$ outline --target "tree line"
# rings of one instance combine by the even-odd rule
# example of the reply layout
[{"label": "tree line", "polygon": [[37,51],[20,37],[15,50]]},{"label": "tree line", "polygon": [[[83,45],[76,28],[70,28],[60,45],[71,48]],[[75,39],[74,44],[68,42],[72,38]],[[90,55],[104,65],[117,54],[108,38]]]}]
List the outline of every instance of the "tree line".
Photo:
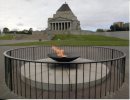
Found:
[{"label": "tree line", "polygon": [[111,28],[106,30],[102,29],[98,29],[95,31],[100,32],[107,32],[120,31],[129,31],[129,23],[124,23],[123,25],[123,22],[121,26],[117,24],[114,24],[109,27]]},{"label": "tree line", "polygon": [[129,31],[129,26],[119,27],[119,26],[115,24],[116,25],[111,25],[110,27],[111,31]]},{"label": "tree line", "polygon": [[25,29],[21,31],[15,30],[10,31],[9,28],[5,27],[4,29],[3,27],[3,33],[8,34],[32,34],[33,30],[31,27],[29,30],[25,30]]}]

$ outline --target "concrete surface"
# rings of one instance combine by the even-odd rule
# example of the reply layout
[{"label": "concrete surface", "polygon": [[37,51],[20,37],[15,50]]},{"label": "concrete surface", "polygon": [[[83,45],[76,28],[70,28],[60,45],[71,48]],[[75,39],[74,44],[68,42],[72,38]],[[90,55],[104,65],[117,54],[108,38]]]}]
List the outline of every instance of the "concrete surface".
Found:
[{"label": "concrete surface", "polygon": [[[46,62],[45,64],[42,63],[42,67],[41,64],[40,63],[36,63],[36,70],[35,67],[35,63],[30,63],[30,66],[29,65],[29,63],[26,63],[24,67],[24,64],[21,68],[21,73],[22,79],[24,82],[26,77],[26,83],[29,84],[31,79],[31,84],[34,88],[35,86],[35,77],[36,79],[36,83],[38,88],[42,88],[41,81],[44,87],[43,88],[44,90],[48,90],[48,74],[49,72],[49,85],[51,88],[49,90],[55,90],[55,70],[55,66],[56,68],[56,83],[59,87],[56,90],[62,90],[61,84],[62,86],[62,83],[64,88],[63,90],[69,90],[69,84],[71,84],[72,88],[76,83],[76,69],[74,64],[66,65],[61,65],[53,66],[55,65],[47,66]],[[99,63],[97,65],[97,73],[95,73],[96,69],[96,65],[97,64],[93,63],[91,65],[91,74],[90,85],[93,86],[95,85],[95,74],[96,76],[96,84],[97,84],[101,83],[101,78],[102,78],[102,81],[105,80],[107,74],[107,77],[109,73],[109,69],[106,66],[106,65]],[[77,85],[78,89],[82,89],[83,85],[83,64],[78,64],[77,69]],[[84,81],[85,87],[88,87],[89,85],[89,76],[90,64],[84,64]],[[80,63],[84,61],[87,62],[92,61],[90,60],[85,59],[81,58],[79,58],[71,62],[80,62]],[[41,61],[56,62],[50,58],[48,58],[44,59],[38,60]],[[63,78],[62,75],[62,66],[63,68]],[[36,78],[35,75],[35,69],[36,71]],[[103,73],[101,77],[101,72]],[[62,82],[62,77],[63,79],[63,83]],[[70,66],[70,70],[69,72],[69,68]],[[101,66],[102,67],[102,71],[101,70]],[[26,69],[26,73],[24,72]],[[107,73],[106,75],[106,71],[107,69]],[[70,75],[69,77],[69,73],[70,71]],[[42,70],[41,71],[41,66],[42,68]],[[31,68],[28,68],[30,67],[31,65]],[[70,78],[70,83],[69,81]],[[42,72],[42,76],[41,75]],[[42,78],[42,81],[41,79]]]},{"label": "concrete surface", "polygon": [[[6,50],[13,48],[18,48],[18,47],[2,46],[0,46],[0,99],[13,99],[24,98],[19,96],[18,96],[9,90],[7,86],[6,88],[5,79],[5,75],[3,74],[5,74],[4,70],[5,72],[4,65],[4,59],[3,52]],[[129,47],[119,47],[115,46],[110,48],[114,48],[122,51],[126,53],[126,69],[125,78],[125,82],[120,90],[112,95],[107,96],[104,98],[110,99],[108,98],[115,99],[129,99]]]}]

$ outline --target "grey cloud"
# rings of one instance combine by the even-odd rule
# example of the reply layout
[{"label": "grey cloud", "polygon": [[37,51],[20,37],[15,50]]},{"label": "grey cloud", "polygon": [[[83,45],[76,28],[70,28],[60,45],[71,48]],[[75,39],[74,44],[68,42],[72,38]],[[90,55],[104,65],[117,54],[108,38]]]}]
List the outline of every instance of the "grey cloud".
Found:
[{"label": "grey cloud", "polygon": [[16,24],[16,25],[21,27],[25,25],[24,24],[19,22],[19,23]]},{"label": "grey cloud", "polygon": [[[3,27],[6,25],[8,25],[8,27],[13,28],[19,27],[20,28],[26,28],[31,27],[35,29],[41,29],[43,26],[44,30],[47,26],[47,19],[55,14],[57,10],[65,1],[63,0],[0,0],[0,16],[1,14],[0,21],[0,26]],[[91,28],[95,29],[99,27],[99,28],[106,27],[106,28],[115,21],[123,21],[125,22],[129,20],[129,15],[128,10],[129,6],[128,4],[129,0],[67,0],[67,2],[74,13],[80,21],[81,25],[82,28],[87,29]],[[8,2],[8,3],[5,2],[9,1]],[[3,5],[6,4],[6,6]],[[6,17],[9,16],[9,18]]]},{"label": "grey cloud", "polygon": [[34,0],[24,0],[28,2],[32,1]]}]

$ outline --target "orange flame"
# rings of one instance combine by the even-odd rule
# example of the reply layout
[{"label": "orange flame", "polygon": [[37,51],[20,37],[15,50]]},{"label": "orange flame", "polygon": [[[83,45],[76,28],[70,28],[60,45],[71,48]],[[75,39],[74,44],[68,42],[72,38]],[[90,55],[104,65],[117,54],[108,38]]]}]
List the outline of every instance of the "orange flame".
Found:
[{"label": "orange flame", "polygon": [[52,48],[59,58],[60,57],[66,57],[65,53],[64,55],[64,50],[59,48],[55,46],[52,46]]}]

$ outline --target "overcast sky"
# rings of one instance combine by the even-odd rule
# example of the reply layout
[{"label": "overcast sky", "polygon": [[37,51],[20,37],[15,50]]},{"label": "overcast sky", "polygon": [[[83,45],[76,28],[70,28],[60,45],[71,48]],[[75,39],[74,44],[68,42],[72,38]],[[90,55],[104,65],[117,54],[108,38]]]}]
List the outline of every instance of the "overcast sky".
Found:
[{"label": "overcast sky", "polygon": [[0,0],[0,29],[2,29],[4,27],[8,27],[10,30],[15,29],[21,29],[19,30],[32,28],[35,30],[42,30],[46,29],[47,25],[47,21],[49,17],[52,17],[63,3],[67,2],[73,12],[77,17],[80,22],[81,26],[82,29],[87,30],[96,30],[97,28],[101,28],[108,29],[110,25],[114,22],[120,21],[127,22],[129,21],[129,0]]}]

